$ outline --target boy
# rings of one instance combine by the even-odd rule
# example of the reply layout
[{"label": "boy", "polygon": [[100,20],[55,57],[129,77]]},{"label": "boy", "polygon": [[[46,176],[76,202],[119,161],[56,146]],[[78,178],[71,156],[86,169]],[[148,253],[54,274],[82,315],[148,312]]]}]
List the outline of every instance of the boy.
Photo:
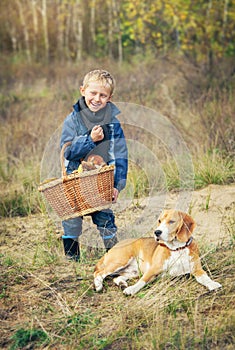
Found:
[{"label": "boy", "polygon": [[[81,97],[73,107],[74,109],[72,113],[68,115],[64,122],[61,137],[61,148],[68,140],[73,142],[65,151],[65,157],[68,162],[67,169],[68,174],[77,169],[82,159],[86,159],[91,154],[96,154],[101,156],[107,164],[115,164],[113,202],[116,202],[120,191],[125,187],[126,183],[128,164],[127,148],[124,134],[119,121],[116,117],[120,112],[116,106],[111,101],[115,85],[114,79],[109,72],[102,70],[94,70],[86,74],[80,89]],[[79,242],[79,237],[82,233],[82,217],[78,217],[61,222],[64,230],[63,240],[65,255],[70,259],[78,261],[80,257]],[[99,211],[90,214],[93,222],[97,227],[102,238],[107,251],[117,243],[115,219],[114,215],[111,209]]]}]

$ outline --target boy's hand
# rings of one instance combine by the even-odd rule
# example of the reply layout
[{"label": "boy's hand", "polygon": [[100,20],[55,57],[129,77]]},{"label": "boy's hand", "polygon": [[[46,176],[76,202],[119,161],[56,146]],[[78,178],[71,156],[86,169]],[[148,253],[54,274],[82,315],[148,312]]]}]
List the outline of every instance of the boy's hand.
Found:
[{"label": "boy's hand", "polygon": [[115,203],[117,202],[118,194],[119,196],[119,191],[115,188],[114,187],[113,193],[112,202]]},{"label": "boy's hand", "polygon": [[93,142],[97,142],[103,140],[104,136],[103,129],[100,125],[97,125],[92,128],[91,133],[90,135]]}]

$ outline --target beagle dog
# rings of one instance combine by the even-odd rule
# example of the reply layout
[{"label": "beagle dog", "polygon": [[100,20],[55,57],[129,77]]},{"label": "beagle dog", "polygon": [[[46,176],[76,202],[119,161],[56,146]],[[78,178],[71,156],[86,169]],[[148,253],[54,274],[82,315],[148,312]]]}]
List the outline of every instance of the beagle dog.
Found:
[{"label": "beagle dog", "polygon": [[[155,237],[130,239],[123,240],[117,244],[104,255],[98,262],[95,267],[94,276],[94,285],[97,292],[103,290],[103,281],[108,275],[116,276],[114,279],[115,284],[124,288],[123,293],[127,295],[134,295],[148,283],[152,281],[161,273],[167,273],[171,276],[178,276],[190,273],[195,277],[198,282],[208,288],[210,291],[222,287],[219,283],[212,280],[203,269],[200,261],[198,245],[192,236],[196,223],[190,215],[176,210],[165,210],[158,219],[158,225],[155,232]],[[128,286],[127,279],[134,278],[141,276],[134,285]]]}]

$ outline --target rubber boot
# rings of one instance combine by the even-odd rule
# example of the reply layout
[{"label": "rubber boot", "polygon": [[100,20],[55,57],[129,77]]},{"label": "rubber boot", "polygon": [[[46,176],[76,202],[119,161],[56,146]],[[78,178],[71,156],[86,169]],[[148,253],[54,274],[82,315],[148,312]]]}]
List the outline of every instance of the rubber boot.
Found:
[{"label": "rubber boot", "polygon": [[66,256],[69,260],[78,261],[80,260],[80,252],[79,243],[76,241],[70,238],[63,238],[64,251]]},{"label": "rubber boot", "polygon": [[117,238],[115,235],[113,238],[107,239],[103,239],[104,245],[107,253],[115,244],[119,243],[118,242]]}]

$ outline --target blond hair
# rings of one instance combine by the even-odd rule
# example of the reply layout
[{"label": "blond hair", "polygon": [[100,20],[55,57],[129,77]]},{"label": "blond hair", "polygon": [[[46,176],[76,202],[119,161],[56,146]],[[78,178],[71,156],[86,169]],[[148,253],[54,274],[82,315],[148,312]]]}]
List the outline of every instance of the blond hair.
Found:
[{"label": "blond hair", "polygon": [[97,69],[89,72],[86,74],[83,80],[83,88],[86,88],[89,84],[89,82],[93,81],[102,83],[103,86],[107,86],[110,87],[110,95],[112,95],[115,87],[115,81],[111,74],[108,71],[104,70]]}]

